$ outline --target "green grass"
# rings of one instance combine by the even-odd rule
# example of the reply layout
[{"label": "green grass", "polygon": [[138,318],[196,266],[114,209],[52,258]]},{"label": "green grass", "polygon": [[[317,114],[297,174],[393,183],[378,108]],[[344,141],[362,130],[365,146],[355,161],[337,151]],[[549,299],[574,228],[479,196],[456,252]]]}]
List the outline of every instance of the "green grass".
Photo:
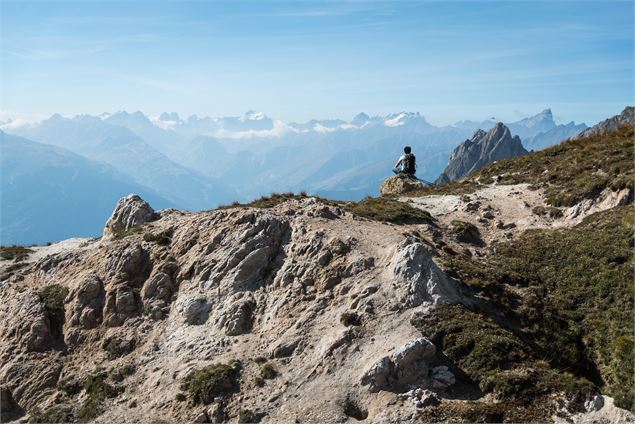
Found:
[{"label": "green grass", "polygon": [[239,381],[241,366],[240,361],[234,361],[229,364],[224,364],[220,363],[211,365],[193,372],[184,379],[181,384],[181,390],[188,392],[194,404],[210,404],[216,397],[229,395],[240,390]]},{"label": "green grass", "polygon": [[100,415],[103,411],[103,407],[102,403],[107,399],[116,397],[121,390],[105,382],[108,376],[105,372],[97,372],[99,373],[88,375],[83,384],[83,388],[86,396],[77,413],[78,422],[88,422]]},{"label": "green grass", "polygon": [[634,173],[633,158],[634,154],[633,127],[629,127],[607,134],[599,135],[577,140],[568,141],[544,150],[521,157],[499,161],[482,169],[471,179],[501,177],[500,184],[530,183],[538,187],[544,187],[547,203],[556,207],[571,206],[586,198],[593,198],[606,188],[617,190],[625,188],[633,188]]},{"label": "green grass", "polygon": [[361,201],[347,203],[344,207],[347,211],[357,216],[379,221],[401,224],[412,223],[432,223],[432,216],[426,211],[413,207],[406,203],[391,198],[385,197],[374,198],[369,197]]},{"label": "green grass", "polygon": [[21,261],[27,258],[29,254],[33,252],[33,250],[29,248],[24,246],[13,245],[11,246],[0,246],[0,256],[2,259],[9,260]]},{"label": "green grass", "polygon": [[[635,222],[632,206],[624,206],[591,215],[580,224],[572,228],[553,230],[528,230],[518,240],[492,245],[485,259],[475,259],[448,257],[444,259],[446,270],[486,300],[479,316],[495,316],[500,327],[531,348],[530,368],[537,368],[542,382],[555,372],[570,387],[576,387],[569,378],[586,380],[602,387],[603,392],[615,398],[618,406],[628,409],[633,408],[633,280],[633,226]],[[479,332],[472,322],[477,317],[455,325],[470,334]],[[509,352],[517,352],[516,358],[523,367],[529,367],[523,358],[530,354],[509,345]],[[454,357],[460,361],[471,361],[460,348],[462,343],[452,343],[457,346]],[[454,320],[446,317],[447,322],[438,325],[446,326]],[[538,367],[536,360],[548,365]],[[497,352],[491,345],[487,350]],[[482,383],[484,375],[477,375]]]}]

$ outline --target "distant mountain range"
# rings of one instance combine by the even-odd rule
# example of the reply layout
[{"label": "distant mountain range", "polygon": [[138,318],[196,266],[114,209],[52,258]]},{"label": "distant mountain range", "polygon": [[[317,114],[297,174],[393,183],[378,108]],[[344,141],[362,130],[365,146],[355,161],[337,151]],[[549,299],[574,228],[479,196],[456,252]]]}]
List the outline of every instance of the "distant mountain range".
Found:
[{"label": "distant mountain range", "polygon": [[0,232],[3,244],[41,244],[74,236],[87,237],[98,235],[105,221],[112,212],[112,205],[121,197],[133,192],[153,199],[159,208],[175,207],[174,203],[166,199],[153,190],[136,183],[109,165],[89,160],[68,150],[55,146],[33,142],[21,137],[13,136],[0,131],[0,165],[1,173]]},{"label": "distant mountain range", "polygon": [[[74,159],[102,167],[97,174],[115,179],[157,196],[163,204],[191,210],[208,209],[237,200],[242,201],[273,192],[305,190],[310,193],[341,199],[355,200],[370,195],[377,195],[379,183],[390,174],[390,169],[405,145],[411,145],[418,161],[418,177],[434,181],[444,169],[454,148],[478,129],[488,131],[496,125],[495,121],[460,121],[453,125],[433,126],[420,113],[400,112],[382,116],[370,116],[362,112],[349,121],[340,119],[312,120],[302,123],[286,123],[259,112],[250,111],[241,116],[216,118],[191,116],[183,120],[175,111],[151,117],[141,112],[122,112],[66,117],[56,114],[45,120],[29,123],[9,120],[0,125],[5,132],[29,139],[22,141],[59,147]],[[517,134],[526,148],[536,150],[553,145],[587,128],[584,124],[556,124],[549,108],[537,115],[506,124],[512,134]],[[1,243],[52,241],[90,231],[62,230],[36,237],[31,233],[18,234],[20,227],[12,216],[3,214]],[[23,166],[39,162],[36,156],[50,153],[25,148],[21,158]],[[46,165],[38,175],[44,180],[56,168]],[[3,160],[14,161],[15,151],[3,149]],[[2,194],[4,199],[11,176],[3,174]],[[59,181],[66,193],[78,186]],[[26,186],[17,189],[28,194],[35,187]],[[94,227],[94,235],[98,235],[100,224]],[[8,203],[6,208],[18,207]],[[16,228],[9,233],[5,228]]]}]

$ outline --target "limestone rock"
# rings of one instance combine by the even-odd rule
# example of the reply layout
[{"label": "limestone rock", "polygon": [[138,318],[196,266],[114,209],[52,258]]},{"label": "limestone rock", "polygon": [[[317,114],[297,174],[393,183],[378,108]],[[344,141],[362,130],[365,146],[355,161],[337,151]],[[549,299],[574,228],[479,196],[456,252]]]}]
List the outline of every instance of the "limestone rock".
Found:
[{"label": "limestone rock", "polygon": [[193,297],[186,298],[177,302],[176,308],[183,318],[183,319],[187,324],[196,325],[200,325],[206,322],[208,318],[211,306],[205,297],[195,296]]},{"label": "limestone rock", "polygon": [[77,293],[71,293],[71,297],[74,294],[75,300],[70,309],[69,325],[73,326],[78,326],[88,330],[97,327],[102,321],[102,317],[105,299],[105,293],[102,280],[96,275],[89,275],[76,292]]},{"label": "limestone rock", "polygon": [[406,240],[398,246],[391,264],[391,268],[398,285],[406,289],[402,299],[402,304],[406,307],[416,307],[425,302],[434,303],[456,303],[462,299],[456,282],[439,268],[432,258],[432,252],[426,244],[416,241]]},{"label": "limestone rock", "polygon": [[447,366],[437,366],[432,369],[431,377],[433,381],[433,389],[445,389],[456,383],[456,378],[454,374],[449,370]]},{"label": "limestone rock", "polygon": [[380,191],[381,195],[387,195],[400,194],[416,190],[423,188],[425,184],[417,179],[403,175],[397,175],[387,179],[382,183],[380,187]]},{"label": "limestone rock", "polygon": [[428,363],[434,359],[436,352],[436,348],[432,342],[424,338],[420,338],[411,341],[399,348],[389,356],[384,357],[371,366],[364,374],[361,381],[363,385],[368,385],[371,392],[388,389],[394,389],[417,383],[425,383],[428,375]]},{"label": "limestone rock", "polygon": [[103,239],[111,239],[117,235],[135,226],[158,219],[158,216],[148,203],[136,194],[131,194],[119,200],[113,213],[106,223],[103,234]]}]

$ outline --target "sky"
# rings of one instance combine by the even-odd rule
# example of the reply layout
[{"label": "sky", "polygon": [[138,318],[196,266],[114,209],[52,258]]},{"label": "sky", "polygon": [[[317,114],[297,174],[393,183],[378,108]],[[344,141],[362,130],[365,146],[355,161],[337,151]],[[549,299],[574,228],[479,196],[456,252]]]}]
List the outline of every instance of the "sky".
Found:
[{"label": "sky", "polygon": [[328,1],[322,2],[300,1],[50,1],[0,0],[1,98],[0,111],[30,115],[71,114],[140,110],[151,115],[174,110],[181,115],[232,116],[254,109],[288,122],[320,118],[352,118],[356,113],[383,114],[400,111],[419,111],[433,124],[445,124],[464,119],[516,119],[551,107],[557,120],[594,123],[620,112],[626,104],[634,104],[634,1]]}]

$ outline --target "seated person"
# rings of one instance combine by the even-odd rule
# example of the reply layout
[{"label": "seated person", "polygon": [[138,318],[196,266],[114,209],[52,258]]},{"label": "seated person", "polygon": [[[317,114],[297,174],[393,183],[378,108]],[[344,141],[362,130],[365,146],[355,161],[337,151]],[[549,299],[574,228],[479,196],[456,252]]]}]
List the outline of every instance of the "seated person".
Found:
[{"label": "seated person", "polygon": [[398,160],[392,169],[395,174],[404,174],[407,176],[414,177],[416,170],[416,160],[415,156],[411,152],[411,146],[404,146],[404,154]]}]

